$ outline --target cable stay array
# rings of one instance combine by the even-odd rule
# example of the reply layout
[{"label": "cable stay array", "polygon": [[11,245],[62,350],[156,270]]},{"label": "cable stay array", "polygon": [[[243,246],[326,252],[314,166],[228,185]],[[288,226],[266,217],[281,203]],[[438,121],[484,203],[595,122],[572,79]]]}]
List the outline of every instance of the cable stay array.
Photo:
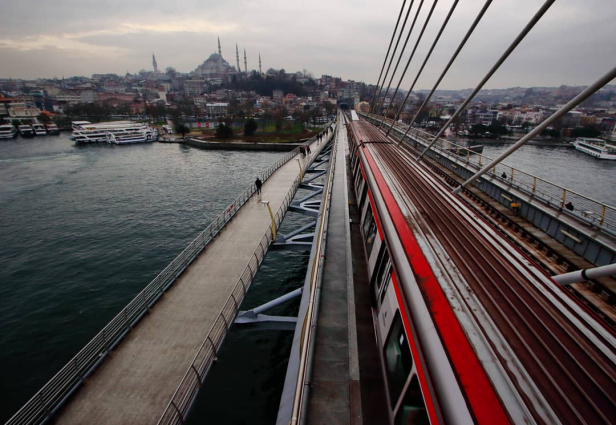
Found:
[{"label": "cable stay array", "polygon": [[[398,39],[393,52],[388,49],[375,90],[376,95],[372,100],[370,111],[375,114],[383,116],[377,126],[387,127],[387,118],[413,58],[436,7],[438,0],[434,0],[403,71],[402,71],[390,102],[383,113],[382,110],[393,80],[422,7],[424,1],[422,0],[418,7],[416,14],[391,75],[389,73],[401,37],[404,31],[413,2],[409,6],[406,17],[398,35]],[[546,0],[540,8],[511,43],[450,118],[440,129],[416,159],[418,163],[425,154],[442,136],[446,130],[465,110],[468,105],[552,6],[556,0]],[[513,145],[497,158],[453,191],[455,195],[516,150],[557,120],[604,86],[616,77],[616,67],[608,72],[545,120],[532,131]],[[427,96],[413,117],[399,143],[405,139],[420,113],[426,106],[473,33],[485,15],[493,0],[486,1]],[[384,134],[389,135],[402,113],[415,86],[450,20],[450,19],[460,0],[454,0],[444,21],[424,59],[403,101],[397,110],[394,117]],[[383,77],[382,71],[389,56],[389,64]],[[386,90],[384,87],[389,74],[389,81]],[[406,2],[404,2],[400,12],[399,20]],[[391,39],[395,38],[396,28]]]}]

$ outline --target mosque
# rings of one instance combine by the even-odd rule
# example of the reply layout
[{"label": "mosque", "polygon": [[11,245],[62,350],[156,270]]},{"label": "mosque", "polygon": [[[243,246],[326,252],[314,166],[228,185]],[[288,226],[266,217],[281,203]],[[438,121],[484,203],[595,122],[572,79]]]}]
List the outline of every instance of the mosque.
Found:
[{"label": "mosque", "polygon": [[[213,77],[227,77],[236,74],[241,74],[242,70],[240,66],[238,46],[236,44],[236,52],[237,68],[232,66],[223,58],[221,48],[220,40],[218,37],[218,53],[213,53],[201,64],[193,71],[196,76]],[[244,73],[248,73],[246,51],[244,48]],[[259,70],[261,73],[261,59],[259,54]]]}]

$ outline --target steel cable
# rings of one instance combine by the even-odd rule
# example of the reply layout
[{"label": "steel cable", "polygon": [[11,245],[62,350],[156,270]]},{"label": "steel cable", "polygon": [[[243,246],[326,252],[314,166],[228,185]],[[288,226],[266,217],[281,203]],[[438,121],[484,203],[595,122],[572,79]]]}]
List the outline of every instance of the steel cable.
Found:
[{"label": "steel cable", "polygon": [[[421,111],[425,106],[432,96],[451,66],[474,31],[476,27],[483,17],[488,8],[491,4],[493,0],[487,0],[483,7],[477,16],[453,55],[436,82],[431,91],[422,104],[418,111],[413,118],[410,124],[411,127]],[[406,99],[402,105],[386,134],[387,136],[393,127],[394,124],[406,103]]]},{"label": "steel cable", "polygon": [[[383,78],[383,83],[379,90],[378,94],[375,99],[379,98],[386,79],[389,73],[390,68],[396,53],[398,46],[406,25],[408,18],[414,2],[414,0],[411,0],[411,2],[408,9],[396,43],[388,64],[387,69]],[[378,102],[374,101],[373,108],[375,107]]]},{"label": "steel cable", "polygon": [[[449,126],[462,112],[468,104],[503,63],[521,42],[556,0],[546,0],[546,1],[521,32],[480,82],[470,95],[466,99],[444,126],[440,130],[433,140],[418,157],[417,160],[419,162],[423,156],[435,143]],[[405,140],[404,139],[411,127],[409,126],[406,131],[401,140]]]},{"label": "steel cable", "polygon": [[[439,0],[434,0],[434,1],[425,21],[414,47],[408,60],[399,82],[388,106],[387,111],[393,102],[398,91],[400,85],[412,60],[429,22],[435,8]],[[387,91],[385,93],[388,91],[394,76],[392,73]],[[380,110],[384,103],[385,97],[384,95],[381,104],[378,110]]]},{"label": "steel cable", "polygon": [[404,0],[402,4],[394,30],[389,45],[380,73],[374,93],[372,103],[374,103],[374,95],[375,97],[377,91],[380,84],[381,77],[382,77],[386,62],[394,40],[400,20],[401,17],[406,3],[406,0]]},{"label": "steel cable", "polygon": [[[460,0],[455,0],[451,7],[449,12],[444,21],[439,31],[416,76],[401,106],[398,111],[397,111],[393,121],[394,123],[398,118],[398,117],[401,112],[404,105],[407,101],[415,85],[423,71],[431,55],[439,40],[451,17],[459,1]],[[383,124],[388,113],[391,107],[391,103],[386,111],[383,119],[379,125]],[[402,82],[404,75],[403,75],[400,80],[396,89],[397,93],[398,88]]]}]

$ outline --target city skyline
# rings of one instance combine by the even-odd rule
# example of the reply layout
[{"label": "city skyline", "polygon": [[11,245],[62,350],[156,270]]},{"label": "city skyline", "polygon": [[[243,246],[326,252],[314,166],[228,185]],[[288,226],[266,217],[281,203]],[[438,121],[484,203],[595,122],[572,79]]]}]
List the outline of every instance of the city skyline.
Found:
[{"label": "city skyline", "polygon": [[[0,78],[46,78],[103,73],[123,74],[151,68],[151,54],[155,52],[160,71],[170,66],[181,72],[190,72],[212,53],[217,51],[217,37],[221,38],[223,57],[231,63],[235,62],[234,48],[236,43],[247,51],[249,70],[258,70],[258,54],[262,56],[264,70],[272,68],[293,72],[307,69],[315,75],[328,74],[371,84],[376,82],[402,1],[389,0],[373,5],[346,2],[335,6],[320,0],[308,6],[271,0],[255,5],[242,1],[206,4],[190,1],[183,2],[181,10],[175,10],[170,4],[134,2],[127,4],[112,0],[95,2],[99,6],[106,5],[104,13],[91,16],[93,2],[77,2],[45,3],[7,0],[0,5],[0,53],[4,59],[0,65]],[[571,0],[557,1],[486,87],[491,88],[574,85],[587,85],[613,65],[610,61],[616,54],[612,22],[616,16],[609,0],[595,0],[583,5]],[[542,4],[542,0],[525,0],[524,7],[512,0],[491,4],[486,16],[441,85],[442,89],[464,89],[475,85]],[[460,3],[416,87],[421,90],[429,88],[483,4],[483,0],[471,0]],[[453,1],[438,3],[402,87],[407,89]],[[429,1],[424,5],[409,45],[413,44],[429,8]],[[405,64],[410,46],[402,59]]]}]

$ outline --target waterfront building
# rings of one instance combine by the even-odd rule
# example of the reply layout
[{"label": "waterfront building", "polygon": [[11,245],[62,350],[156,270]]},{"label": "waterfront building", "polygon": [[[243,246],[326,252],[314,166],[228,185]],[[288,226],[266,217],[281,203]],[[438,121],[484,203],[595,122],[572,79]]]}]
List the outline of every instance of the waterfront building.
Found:
[{"label": "waterfront building", "polygon": [[214,103],[206,104],[206,111],[207,115],[217,117],[223,116],[227,114],[228,107],[228,103],[218,102],[220,103]]},{"label": "waterfront building", "polygon": [[488,126],[489,126],[496,120],[498,115],[498,111],[480,111],[475,113],[475,122],[481,124]]},{"label": "waterfront building", "polygon": [[10,119],[32,119],[37,117],[40,115],[41,111],[38,107],[28,106],[24,103],[11,103],[7,109],[8,113]]}]

